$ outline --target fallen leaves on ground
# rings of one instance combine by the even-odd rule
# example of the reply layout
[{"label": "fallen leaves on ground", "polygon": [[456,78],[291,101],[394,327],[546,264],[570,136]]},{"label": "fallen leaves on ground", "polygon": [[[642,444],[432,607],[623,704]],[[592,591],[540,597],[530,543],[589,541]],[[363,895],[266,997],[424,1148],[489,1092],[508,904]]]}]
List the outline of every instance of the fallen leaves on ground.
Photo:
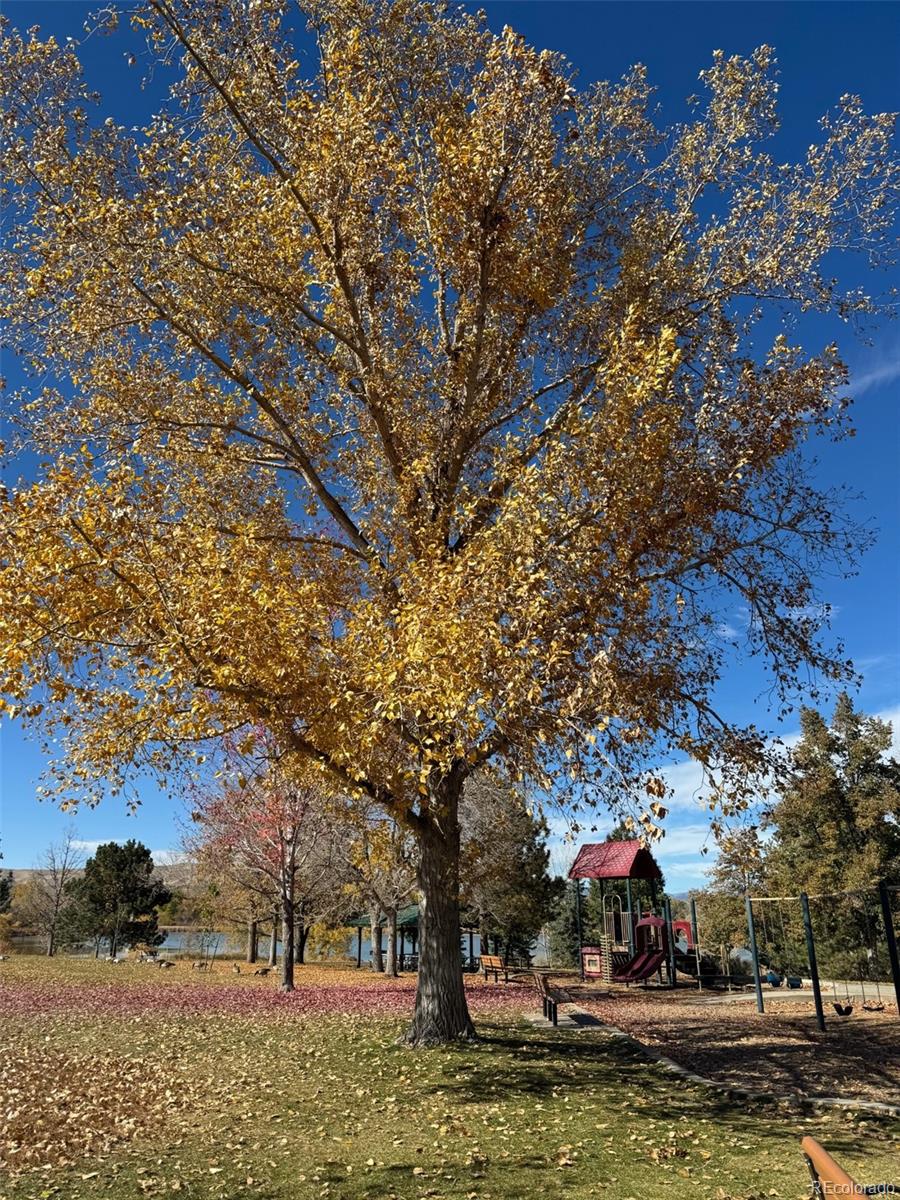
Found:
[{"label": "fallen leaves on ground", "polygon": [[[302,968],[298,994],[282,996],[272,981],[219,974],[200,978],[185,965],[167,972],[81,960],[12,959],[0,965],[0,1097],[8,1097],[0,1189],[3,1200],[170,1200],[175,1194],[194,1200],[495,1200],[514,1195],[535,1200],[560,1195],[617,1199],[666,1193],[675,1200],[742,1200],[767,1194],[775,1177],[783,1200],[800,1195],[804,1177],[796,1137],[808,1131],[828,1145],[848,1131],[847,1114],[788,1116],[771,1106],[735,1104],[661,1073],[628,1045],[586,1030],[576,1033],[531,1027],[518,1013],[537,1007],[530,987],[472,982],[470,998],[481,1041],[421,1052],[396,1044],[411,1010],[413,978],[390,981],[352,970]],[[846,1164],[868,1178],[887,1177],[897,1149],[888,1122],[852,1120],[852,1145],[839,1145]]]},{"label": "fallen leaves on ground", "polygon": [[[0,978],[0,1012],[10,1015],[81,1011],[88,1013],[127,1016],[157,1013],[173,1015],[212,1015],[306,1017],[344,1014],[402,1018],[412,1014],[416,983],[408,981],[385,988],[337,985],[321,986],[302,984],[290,993],[274,987],[246,987],[168,980],[148,983],[96,982],[66,982],[56,978],[44,980]],[[471,1012],[481,1014],[496,1011],[519,1011],[537,1005],[532,992],[525,988],[500,985],[486,985],[469,989],[468,996]]]},{"label": "fallen leaves on ground", "polygon": [[173,1086],[158,1061],[64,1052],[45,1047],[12,1042],[0,1045],[0,1165],[11,1171],[38,1165],[67,1165],[87,1155],[101,1155],[147,1132],[162,1133],[173,1115],[193,1101],[191,1086],[182,1081]]}]

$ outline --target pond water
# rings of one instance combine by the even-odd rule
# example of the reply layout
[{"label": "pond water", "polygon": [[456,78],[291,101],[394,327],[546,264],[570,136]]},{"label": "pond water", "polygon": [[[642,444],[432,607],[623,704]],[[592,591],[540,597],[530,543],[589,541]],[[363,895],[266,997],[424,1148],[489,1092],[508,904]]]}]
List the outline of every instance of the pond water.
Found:
[{"label": "pond water", "polygon": [[[246,946],[243,934],[223,931],[201,932],[170,930],[159,948],[160,953],[176,956],[209,957],[243,957]],[[15,951],[27,954],[43,954],[46,946],[41,938],[16,938]],[[344,958],[357,962],[357,934],[348,937],[345,951],[335,950],[330,957],[334,962]],[[371,963],[372,949],[370,934],[363,931],[361,962]],[[270,937],[260,934],[258,945],[258,958],[263,961],[267,959],[270,947]],[[66,951],[84,957],[92,957],[95,953],[93,942]],[[473,950],[475,958],[481,954],[480,939],[476,933],[473,937]],[[468,957],[468,938],[464,935],[461,949],[464,959]],[[408,935],[405,939],[405,953],[410,954],[412,947]],[[279,958],[282,950],[280,938],[276,945]],[[101,955],[108,953],[108,946],[101,945]],[[387,940],[385,936],[382,949],[386,952]]]}]

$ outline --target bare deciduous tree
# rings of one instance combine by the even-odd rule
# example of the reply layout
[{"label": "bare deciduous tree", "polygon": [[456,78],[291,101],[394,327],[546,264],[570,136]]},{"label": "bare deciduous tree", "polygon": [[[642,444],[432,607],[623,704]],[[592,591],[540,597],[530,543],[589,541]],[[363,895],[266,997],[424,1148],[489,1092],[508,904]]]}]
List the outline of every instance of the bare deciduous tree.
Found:
[{"label": "bare deciduous tree", "polygon": [[44,853],[31,876],[14,890],[13,909],[17,923],[36,929],[45,939],[47,956],[53,956],[57,948],[59,927],[68,901],[67,887],[84,866],[85,858],[80,848],[74,829],[69,828],[64,834],[61,841],[50,845]]}]

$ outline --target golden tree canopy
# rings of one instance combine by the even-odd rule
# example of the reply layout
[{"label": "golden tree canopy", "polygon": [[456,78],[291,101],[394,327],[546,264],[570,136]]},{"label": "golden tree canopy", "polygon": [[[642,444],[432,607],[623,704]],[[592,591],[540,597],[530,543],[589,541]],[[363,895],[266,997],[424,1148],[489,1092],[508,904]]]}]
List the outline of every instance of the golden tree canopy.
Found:
[{"label": "golden tree canopy", "polygon": [[841,560],[855,541],[805,480],[800,452],[809,433],[841,430],[843,367],[833,346],[811,355],[781,336],[764,352],[755,339],[767,308],[870,313],[876,304],[831,279],[836,251],[880,255],[897,180],[889,116],[865,116],[856,97],[843,97],[803,162],[778,164],[764,146],[777,127],[773,52],[764,46],[748,59],[714,55],[690,122],[658,129],[644,71],[578,91],[561,56],[529,47],[510,29],[495,37],[480,17],[412,0],[312,0],[304,4],[319,56],[310,75],[274,0],[150,0],[137,14],[155,61],[182,64],[169,103],[141,130],[104,118],[82,79],[75,47],[6,29],[3,47],[4,202],[13,226],[1,269],[11,338],[35,381],[11,406],[16,436],[42,465],[6,495],[0,515],[2,687],[10,709],[64,739],[57,784],[66,798],[97,797],[102,776],[121,786],[132,763],[167,774],[186,748],[256,723],[413,825],[434,801],[435,782],[496,757],[540,784],[624,788],[652,743],[665,742],[707,763],[758,761],[761,737],[729,726],[709,704],[724,658],[716,630],[723,586],[750,609],[749,641],[787,685],[804,663],[833,677],[848,669],[818,642],[811,579],[824,558]]}]

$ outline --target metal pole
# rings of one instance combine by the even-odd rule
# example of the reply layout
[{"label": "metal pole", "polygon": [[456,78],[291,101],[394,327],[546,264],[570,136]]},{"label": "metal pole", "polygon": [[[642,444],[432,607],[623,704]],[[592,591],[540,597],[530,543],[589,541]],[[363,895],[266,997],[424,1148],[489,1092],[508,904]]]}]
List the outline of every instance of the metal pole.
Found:
[{"label": "metal pole", "polygon": [[701,960],[699,942],[696,901],[694,897],[690,898],[690,910],[691,932],[697,970],[697,975],[698,989],[702,990],[701,971]]},{"label": "metal pole", "polygon": [[889,890],[885,881],[880,881],[879,886],[879,893],[884,920],[886,941],[898,1010],[900,1014],[900,963],[891,907]]},{"label": "metal pole", "polygon": [[362,960],[362,925],[358,926],[357,945],[357,968],[361,968]]},{"label": "metal pole", "polygon": [[808,958],[816,1012],[817,1023],[820,1031],[825,1032],[825,1023],[817,964],[812,924],[807,893],[801,892],[800,897]]},{"label": "metal pole", "polygon": [[663,903],[664,917],[666,925],[669,983],[673,989],[676,985],[676,977],[674,931],[672,921],[671,908],[668,896],[664,896]]},{"label": "metal pole", "polygon": [[626,891],[629,917],[628,932],[628,936],[629,956],[634,957],[634,923],[633,900],[631,880],[629,877],[626,881]]},{"label": "metal pole", "polygon": [[756,995],[757,1012],[764,1013],[764,1004],[761,983],[760,971],[755,929],[751,896],[746,892],[745,901],[750,947],[753,965]]},{"label": "metal pole", "polygon": [[575,901],[576,921],[578,964],[581,980],[584,981],[584,974],[583,957],[581,951],[583,942],[582,935],[581,894],[581,886],[580,879],[575,879]]},{"label": "metal pole", "polygon": [[657,908],[657,888],[656,879],[651,878],[650,883],[651,893],[652,915],[656,916]]}]

